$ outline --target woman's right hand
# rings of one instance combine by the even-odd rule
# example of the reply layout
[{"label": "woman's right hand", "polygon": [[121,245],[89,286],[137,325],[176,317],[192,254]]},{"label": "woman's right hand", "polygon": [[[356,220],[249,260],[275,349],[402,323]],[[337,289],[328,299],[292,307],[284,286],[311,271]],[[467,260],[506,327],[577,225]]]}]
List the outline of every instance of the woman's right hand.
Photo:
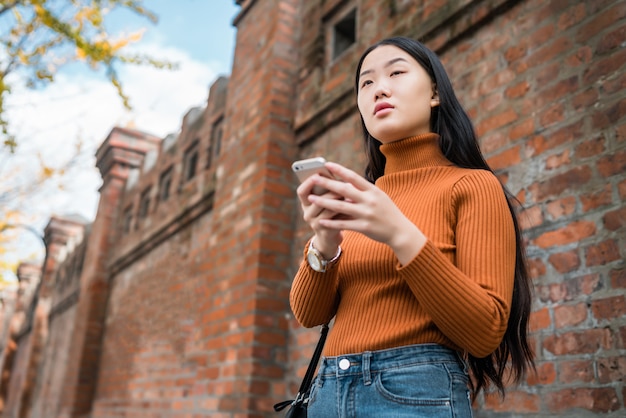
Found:
[{"label": "woman's right hand", "polygon": [[[337,252],[338,247],[343,239],[343,235],[342,231],[323,227],[319,222],[322,219],[330,219],[337,215],[337,213],[322,208],[310,202],[308,196],[313,193],[314,181],[315,176],[319,176],[318,174],[314,174],[299,185],[297,189],[297,193],[303,212],[303,218],[309,225],[315,233],[315,248],[327,259],[331,259]],[[326,198],[338,199],[342,199],[342,197],[332,192],[325,192],[322,196]]]}]

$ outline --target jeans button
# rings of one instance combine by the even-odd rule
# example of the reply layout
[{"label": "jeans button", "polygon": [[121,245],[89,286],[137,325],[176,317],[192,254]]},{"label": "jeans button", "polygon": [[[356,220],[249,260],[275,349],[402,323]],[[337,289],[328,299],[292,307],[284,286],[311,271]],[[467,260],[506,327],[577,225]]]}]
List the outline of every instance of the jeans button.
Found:
[{"label": "jeans button", "polygon": [[350,366],[350,362],[349,360],[344,358],[339,361],[339,368],[342,370],[347,370]]}]

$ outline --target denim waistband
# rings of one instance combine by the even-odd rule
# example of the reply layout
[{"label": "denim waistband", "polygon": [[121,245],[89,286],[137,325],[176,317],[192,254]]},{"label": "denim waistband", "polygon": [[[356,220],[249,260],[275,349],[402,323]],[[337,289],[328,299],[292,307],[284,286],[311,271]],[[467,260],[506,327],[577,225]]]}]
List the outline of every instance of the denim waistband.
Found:
[{"label": "denim waistband", "polygon": [[341,375],[345,376],[355,374],[361,374],[420,364],[435,363],[455,363],[466,369],[465,363],[456,351],[437,344],[418,344],[376,351],[367,351],[356,354],[349,354],[332,357],[323,357],[320,364],[319,376]]}]

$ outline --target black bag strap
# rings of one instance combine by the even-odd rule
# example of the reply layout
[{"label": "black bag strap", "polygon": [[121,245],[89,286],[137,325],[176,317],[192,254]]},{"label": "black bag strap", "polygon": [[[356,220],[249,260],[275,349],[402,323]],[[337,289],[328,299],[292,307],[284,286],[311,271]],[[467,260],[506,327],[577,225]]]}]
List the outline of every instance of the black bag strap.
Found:
[{"label": "black bag strap", "polygon": [[[324,346],[329,329],[328,323],[321,326],[321,335],[314,352],[300,387],[295,401],[302,400],[304,396],[309,390]],[[281,402],[274,405],[275,411],[279,411],[295,402],[290,400]]]},{"label": "black bag strap", "polygon": [[327,324],[322,325],[320,338],[318,342],[311,360],[300,387],[299,393],[303,394],[307,392],[310,387],[325,343],[329,328]]}]

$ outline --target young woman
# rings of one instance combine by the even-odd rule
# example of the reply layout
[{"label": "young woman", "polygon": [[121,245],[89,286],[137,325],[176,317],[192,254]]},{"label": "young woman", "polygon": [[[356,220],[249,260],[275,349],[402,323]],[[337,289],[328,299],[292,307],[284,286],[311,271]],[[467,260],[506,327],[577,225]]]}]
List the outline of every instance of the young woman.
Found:
[{"label": "young woman", "polygon": [[[334,321],[311,393],[308,412],[310,417],[471,417],[471,397],[492,383],[503,393],[508,373],[517,382],[533,364],[533,355],[526,340],[531,297],[520,232],[510,198],[481,155],[470,120],[458,102],[444,68],[434,53],[415,40],[397,37],[384,40],[365,50],[356,70],[357,101],[362,120],[368,162],[365,178],[335,163],[326,163],[335,179],[314,175],[301,184],[297,191],[305,219],[314,232],[291,289],[291,307],[298,321],[307,328]],[[329,191],[321,195],[312,194],[314,185]]]}]

